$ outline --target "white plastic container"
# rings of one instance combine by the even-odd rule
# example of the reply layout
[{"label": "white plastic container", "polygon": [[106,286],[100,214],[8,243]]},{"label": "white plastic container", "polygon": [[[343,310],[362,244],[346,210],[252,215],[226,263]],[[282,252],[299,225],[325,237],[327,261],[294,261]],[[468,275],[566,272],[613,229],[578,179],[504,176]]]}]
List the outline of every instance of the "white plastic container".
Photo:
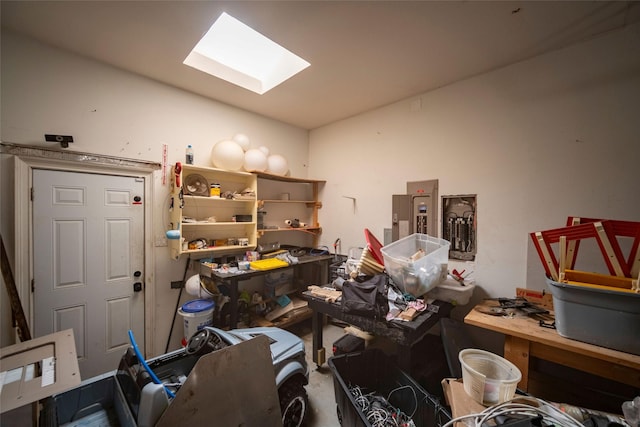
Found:
[{"label": "white plastic container", "polygon": [[459,359],[461,364],[463,381],[465,392],[477,402],[487,406],[498,404],[510,400],[514,397],[517,386],[522,377],[520,370],[511,362],[491,352],[477,349],[465,349],[459,352]]},{"label": "white plastic container", "polygon": [[475,284],[471,283],[463,285],[454,279],[448,278],[435,286],[432,290],[427,293],[427,297],[450,303],[455,306],[458,305],[464,305],[468,304],[475,288]]},{"label": "white plastic container", "polygon": [[[381,248],[385,269],[399,289],[416,297],[420,297],[447,278],[448,254],[450,245],[448,241],[424,234],[415,233]],[[421,251],[425,252],[423,256],[414,260],[410,258]]]},{"label": "white plastic container", "polygon": [[184,329],[183,344],[186,344],[189,338],[198,331],[206,326],[211,326],[213,321],[213,313],[215,305],[214,300],[204,299],[196,299],[183,304],[181,308],[179,308],[178,313],[183,317],[184,325]]}]

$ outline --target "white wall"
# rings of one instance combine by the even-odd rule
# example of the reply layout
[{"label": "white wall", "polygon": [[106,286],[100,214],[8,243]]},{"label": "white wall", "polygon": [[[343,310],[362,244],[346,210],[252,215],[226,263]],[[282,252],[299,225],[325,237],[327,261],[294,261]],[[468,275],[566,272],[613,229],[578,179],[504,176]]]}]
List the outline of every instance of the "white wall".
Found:
[{"label": "white wall", "polygon": [[[256,145],[267,145],[274,152],[286,153],[293,176],[327,179],[319,218],[323,227],[322,244],[330,246],[340,236],[343,252],[364,242],[363,228],[368,227],[382,240],[383,229],[391,227],[391,195],[405,193],[407,181],[439,179],[440,195],[478,194],[478,250],[474,279],[491,296],[511,296],[515,287],[527,284],[527,267],[536,280],[543,274],[535,255],[531,255],[528,232],[561,226],[569,215],[640,220],[638,161],[640,154],[640,30],[637,26],[477,77],[312,131],[307,148],[307,132],[32,42],[10,34],[2,33],[2,141],[41,145],[44,132],[72,134],[76,141],[69,149],[161,162],[161,143],[169,144],[169,163],[183,160],[185,144],[194,144],[197,163],[206,163],[212,143],[241,131],[249,135]],[[163,352],[178,291],[168,289],[170,281],[182,279],[183,262],[171,261],[166,247],[155,248],[155,278],[157,323],[154,354]],[[163,214],[168,188],[161,185],[158,173],[155,184],[154,238],[164,234]],[[11,228],[3,205],[2,232]],[[6,167],[2,172],[3,199],[6,186]]]},{"label": "white wall", "polygon": [[[391,194],[406,194],[406,182],[438,178],[440,195],[477,194],[478,253],[473,267],[476,283],[490,296],[515,296],[515,286],[544,287],[542,264],[531,249],[529,232],[564,226],[568,215],[640,221],[639,174],[640,142],[640,26],[636,25],[615,33],[482,75],[314,130],[310,134],[309,176],[327,179],[320,218],[323,229],[322,242],[329,245],[340,236],[344,250],[364,243],[363,229],[367,227],[382,240],[384,228],[391,228]],[[356,205],[344,196],[356,197]]]},{"label": "white wall", "polygon": [[[304,130],[197,96],[66,52],[60,51],[3,31],[2,36],[2,142],[52,147],[52,143],[44,143],[44,133],[73,135],[75,142],[70,145],[69,150],[145,160],[161,163],[162,157],[162,144],[168,144],[168,164],[184,160],[186,144],[194,145],[196,165],[210,166],[210,152],[213,144],[241,132],[249,136],[253,147],[264,145],[287,158],[293,176],[305,177],[308,154],[308,132]],[[154,355],[164,352],[178,292],[170,288],[170,281],[182,279],[185,260],[172,261],[167,246],[155,247],[155,277],[156,307],[149,307],[156,311],[155,349],[147,349]],[[168,185],[163,186],[160,171],[154,176],[154,243],[163,238],[168,220]],[[12,229],[12,220],[3,189],[13,184],[8,168],[2,168],[3,197],[2,220],[2,235]],[[178,346],[181,333],[175,332],[173,346]],[[6,302],[3,289],[2,294],[3,314]],[[7,330],[2,327],[3,345]],[[178,317],[177,331],[182,331]],[[4,239],[13,243],[13,236]]]}]

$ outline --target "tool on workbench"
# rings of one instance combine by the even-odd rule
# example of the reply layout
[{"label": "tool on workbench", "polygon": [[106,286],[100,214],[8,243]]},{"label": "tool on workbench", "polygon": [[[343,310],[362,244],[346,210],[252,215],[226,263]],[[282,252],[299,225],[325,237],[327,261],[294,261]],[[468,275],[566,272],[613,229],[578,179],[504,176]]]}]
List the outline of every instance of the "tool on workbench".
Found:
[{"label": "tool on workbench", "polygon": [[510,298],[499,297],[501,298],[486,298],[485,301],[496,301],[499,305],[496,307],[489,307],[491,312],[488,314],[505,314],[510,309],[517,309],[528,315],[544,314],[548,314],[549,311],[541,307],[531,303],[522,297]]}]

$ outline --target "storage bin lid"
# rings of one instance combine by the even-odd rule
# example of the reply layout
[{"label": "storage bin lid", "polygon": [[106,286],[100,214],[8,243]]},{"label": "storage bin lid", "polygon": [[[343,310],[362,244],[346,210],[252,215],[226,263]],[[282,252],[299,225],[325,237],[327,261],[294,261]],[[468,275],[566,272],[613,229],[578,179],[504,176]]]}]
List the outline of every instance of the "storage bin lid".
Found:
[{"label": "storage bin lid", "polygon": [[182,305],[182,311],[188,313],[193,313],[205,311],[212,309],[214,306],[214,301],[207,299],[197,299],[188,302]]}]

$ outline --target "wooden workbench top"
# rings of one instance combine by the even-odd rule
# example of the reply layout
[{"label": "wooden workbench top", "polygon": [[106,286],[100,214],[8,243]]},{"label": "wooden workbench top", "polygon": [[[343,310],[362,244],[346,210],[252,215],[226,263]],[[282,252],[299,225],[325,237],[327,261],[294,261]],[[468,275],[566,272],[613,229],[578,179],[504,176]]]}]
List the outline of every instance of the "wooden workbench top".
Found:
[{"label": "wooden workbench top", "polygon": [[[465,323],[508,335],[547,345],[602,360],[640,370],[640,356],[582,342],[560,336],[555,329],[541,327],[537,321],[524,315],[516,315],[512,317],[507,317],[482,313],[474,308],[467,315],[464,320]],[[640,337],[632,337],[629,339],[640,339]]]}]

